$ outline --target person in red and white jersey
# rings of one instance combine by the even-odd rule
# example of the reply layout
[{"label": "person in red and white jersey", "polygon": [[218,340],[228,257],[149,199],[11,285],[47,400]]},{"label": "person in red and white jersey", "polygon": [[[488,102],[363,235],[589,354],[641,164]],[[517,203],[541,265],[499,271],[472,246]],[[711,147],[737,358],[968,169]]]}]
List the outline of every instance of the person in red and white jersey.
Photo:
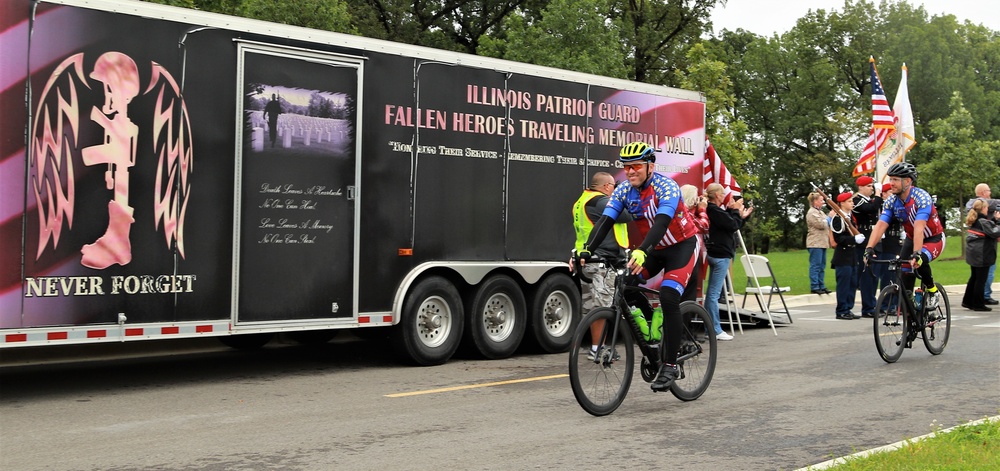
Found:
[{"label": "person in red and white jersey", "polygon": [[674,179],[654,172],[654,148],[643,142],[634,142],[622,147],[619,158],[625,169],[628,183],[620,183],[613,192],[585,247],[591,252],[610,229],[614,221],[622,211],[627,211],[632,215],[636,227],[643,240],[631,254],[628,267],[633,275],[640,275],[647,279],[663,271],[663,279],[659,294],[663,317],[663,334],[660,348],[663,364],[651,385],[652,391],[666,391],[680,374],[676,362],[683,324],[680,308],[681,298],[691,276],[699,250],[697,237],[698,229],[684,203],[680,188]]},{"label": "person in red and white jersey", "polygon": [[932,197],[928,192],[916,186],[917,174],[915,166],[907,162],[892,164],[888,170],[891,196],[884,202],[882,212],[866,245],[865,252],[865,260],[872,258],[875,246],[894,220],[900,222],[907,237],[899,254],[902,259],[910,261],[903,264],[903,270],[909,272],[904,281],[906,290],[912,290],[915,283],[914,269],[921,279],[924,292],[924,301],[929,311],[936,309],[938,304],[937,288],[934,284],[930,262],[940,256],[944,249],[946,240],[943,225],[934,206]]}]

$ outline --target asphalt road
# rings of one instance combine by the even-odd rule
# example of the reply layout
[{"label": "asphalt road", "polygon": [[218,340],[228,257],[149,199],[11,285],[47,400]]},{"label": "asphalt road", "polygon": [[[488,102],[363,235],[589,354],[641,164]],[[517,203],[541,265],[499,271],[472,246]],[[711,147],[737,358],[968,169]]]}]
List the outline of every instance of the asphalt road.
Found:
[{"label": "asphalt road", "polygon": [[622,407],[603,419],[589,416],[575,402],[566,377],[566,355],[523,354],[498,362],[459,357],[442,366],[425,368],[401,366],[378,343],[343,334],[323,347],[306,347],[279,341],[253,353],[230,350],[209,339],[165,343],[123,344],[30,351],[7,350],[0,357],[0,470],[162,469],[166,470],[485,469],[595,469],[790,470],[1000,413],[1000,310],[981,314],[954,307],[951,339],[942,356],[931,356],[919,342],[892,365],[877,357],[870,320],[834,321],[832,297],[804,298],[793,307],[794,324],[777,329],[749,327],[732,342],[721,343],[716,377],[704,397],[684,404],[669,394],[653,394],[638,376]]}]

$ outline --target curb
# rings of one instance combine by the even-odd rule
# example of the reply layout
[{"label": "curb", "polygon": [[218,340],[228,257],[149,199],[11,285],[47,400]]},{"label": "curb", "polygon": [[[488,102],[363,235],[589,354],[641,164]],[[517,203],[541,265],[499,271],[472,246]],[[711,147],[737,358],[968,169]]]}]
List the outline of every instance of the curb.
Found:
[{"label": "curb", "polygon": [[832,467],[847,463],[849,460],[861,458],[871,455],[897,450],[913,443],[932,438],[939,434],[945,434],[959,427],[969,425],[978,425],[987,421],[994,422],[1000,421],[1000,416],[993,416],[966,423],[961,425],[941,430],[922,436],[900,441],[895,443],[863,451],[842,457],[833,459],[813,465],[797,469],[796,471],[816,471],[828,469]]}]

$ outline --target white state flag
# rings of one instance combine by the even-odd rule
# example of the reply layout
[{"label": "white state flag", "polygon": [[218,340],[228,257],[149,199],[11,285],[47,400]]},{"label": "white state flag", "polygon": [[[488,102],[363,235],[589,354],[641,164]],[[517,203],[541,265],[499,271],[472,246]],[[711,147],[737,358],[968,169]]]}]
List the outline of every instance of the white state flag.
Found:
[{"label": "white state flag", "polygon": [[915,137],[915,128],[913,116],[908,96],[907,77],[908,73],[905,63],[902,67],[901,80],[893,106],[895,130],[890,133],[885,147],[878,153],[876,165],[876,181],[884,183],[887,179],[886,173],[892,164],[905,160],[906,153],[916,144]]}]

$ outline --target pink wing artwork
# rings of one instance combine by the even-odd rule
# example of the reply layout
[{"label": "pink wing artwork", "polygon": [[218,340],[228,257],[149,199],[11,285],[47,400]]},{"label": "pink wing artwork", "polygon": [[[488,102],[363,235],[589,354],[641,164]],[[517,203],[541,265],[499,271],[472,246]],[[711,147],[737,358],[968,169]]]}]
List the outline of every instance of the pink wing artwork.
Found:
[{"label": "pink wing artwork", "polygon": [[193,170],[193,161],[192,138],[189,114],[176,80],[160,65],[153,61],[151,81],[145,93],[156,92],[156,97],[153,119],[153,149],[157,159],[157,169],[154,196],[153,194],[154,224],[158,230],[162,221],[166,245],[170,248],[175,242],[177,251],[181,257],[185,257],[183,230],[187,206],[191,191],[190,177]]},{"label": "pink wing artwork", "polygon": [[39,239],[36,260],[41,257],[51,239],[53,249],[57,248],[64,223],[67,229],[72,229],[75,194],[74,153],[79,152],[78,142],[80,126],[78,113],[79,105],[77,88],[89,89],[83,69],[83,53],[69,57],[56,67],[42,91],[32,128],[29,164],[33,170],[30,178],[32,190],[35,198],[39,224]]},{"label": "pink wing artwork", "polygon": [[191,131],[188,113],[179,87],[171,75],[159,64],[151,62],[150,82],[143,93],[156,96],[150,130],[142,129],[130,119],[128,104],[141,92],[139,71],[134,61],[127,55],[114,51],[101,54],[88,77],[102,84],[103,104],[91,107],[89,118],[103,129],[104,137],[99,144],[81,148],[79,143],[80,115],[79,89],[94,93],[84,74],[84,54],[77,54],[68,58],[54,70],[42,92],[33,126],[30,164],[33,169],[32,183],[39,219],[39,241],[36,259],[40,258],[51,240],[53,250],[57,247],[64,224],[72,231],[75,197],[75,160],[103,171],[106,189],[110,191],[108,206],[108,227],[101,237],[81,248],[81,264],[89,268],[103,269],[113,265],[127,265],[132,259],[130,234],[136,208],[129,206],[129,200],[143,201],[143,194],[132,199],[129,193],[130,173],[135,166],[153,164],[146,151],[137,148],[139,133],[150,132],[156,166],[156,178],[151,206],[140,205],[139,211],[152,209],[156,231],[162,224],[166,247],[184,257],[183,224],[191,188],[189,179],[192,169]]}]

